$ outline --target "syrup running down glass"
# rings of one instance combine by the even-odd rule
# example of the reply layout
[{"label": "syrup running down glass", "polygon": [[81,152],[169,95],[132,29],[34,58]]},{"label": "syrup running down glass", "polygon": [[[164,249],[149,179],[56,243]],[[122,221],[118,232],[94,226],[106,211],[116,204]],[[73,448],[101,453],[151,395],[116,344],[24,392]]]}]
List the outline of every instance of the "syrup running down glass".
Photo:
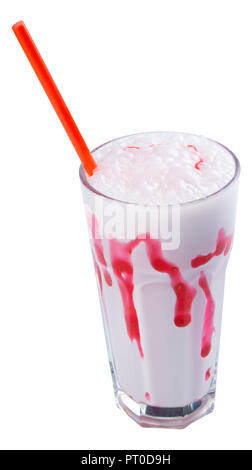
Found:
[{"label": "syrup running down glass", "polygon": [[80,174],[90,233],[91,245],[97,277],[109,358],[117,403],[129,416],[143,426],[183,427],[213,410],[214,402],[225,273],[233,238],[239,172],[240,168],[237,158],[225,147],[204,137],[182,133],[154,132],[123,137],[104,144],[92,152],[98,165],[92,176],[87,176],[81,166]]}]

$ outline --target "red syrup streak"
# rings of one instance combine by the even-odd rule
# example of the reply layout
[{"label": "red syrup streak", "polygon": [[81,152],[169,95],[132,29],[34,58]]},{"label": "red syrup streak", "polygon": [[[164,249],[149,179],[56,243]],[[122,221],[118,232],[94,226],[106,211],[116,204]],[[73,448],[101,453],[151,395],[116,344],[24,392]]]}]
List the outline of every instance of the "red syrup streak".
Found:
[{"label": "red syrup streak", "polygon": [[193,300],[196,294],[196,289],[185,281],[178,267],[164,258],[162,254],[161,243],[159,240],[153,239],[152,240],[148,234],[146,236],[146,240],[138,240],[138,242],[144,241],[146,244],[147,254],[151,264],[154,269],[160,272],[168,274],[171,280],[171,284],[177,299],[176,302],[174,316],[174,322],[177,327],[186,327],[191,321],[191,308]]},{"label": "red syrup streak", "polygon": [[199,165],[203,162],[205,161],[200,157],[199,161],[195,164],[195,169],[200,170]]},{"label": "red syrup streak", "polygon": [[198,152],[198,149],[193,145],[187,145],[187,148],[191,148],[196,152]]},{"label": "red syrup streak", "polygon": [[95,270],[97,274],[99,284],[101,292],[102,294],[103,288],[103,287],[101,271],[97,262],[96,261],[95,257],[93,254],[93,258]]},{"label": "red syrup streak", "polygon": [[145,397],[149,402],[150,400],[151,396],[150,398],[150,393],[148,392],[145,393]]},{"label": "red syrup streak", "polygon": [[203,328],[202,332],[201,349],[201,357],[206,357],[210,353],[211,349],[212,335],[215,330],[213,325],[215,305],[204,271],[200,272],[199,284],[203,291],[205,295],[206,299],[206,304],[204,316]]},{"label": "red syrup streak", "polygon": [[94,264],[96,274],[97,274],[98,281],[100,289],[100,291],[102,302],[104,312],[106,316],[107,321],[109,321],[106,305],[103,292],[103,284],[101,271],[99,266],[95,258],[95,256],[93,252],[92,252]]},{"label": "red syrup streak", "polygon": [[140,149],[140,147],[136,146],[130,146],[126,147],[126,149]]},{"label": "red syrup streak", "polygon": [[206,381],[209,380],[209,379],[211,375],[211,368],[209,367],[206,372],[205,375],[205,379]]},{"label": "red syrup streak", "polygon": [[140,339],[140,334],[137,313],[134,305],[133,296],[134,285],[133,282],[133,265],[131,259],[131,254],[130,243],[122,243],[115,239],[109,240],[110,248],[111,262],[114,274],[117,278],[119,288],[121,293],[124,310],[124,314],[128,335],[131,341],[136,340],[141,357],[144,357]]},{"label": "red syrup streak", "polygon": [[141,345],[138,319],[133,299],[133,292],[134,288],[133,279],[133,266],[131,258],[132,251],[143,241],[146,245],[147,254],[152,267],[157,271],[168,274],[171,280],[171,284],[177,299],[175,307],[174,322],[177,327],[186,327],[191,321],[191,308],[193,300],[196,294],[196,289],[185,281],[182,276],[179,268],[165,259],[162,254],[161,246],[161,242],[155,239],[151,239],[149,234],[145,234],[130,242],[126,243],[122,243],[115,239],[110,239],[110,250],[112,267],[115,275],[117,278],[122,297],[124,308],[124,315],[128,333],[131,341],[136,340],[139,348],[140,354],[143,358],[143,353]]},{"label": "red syrup streak", "polygon": [[[195,167],[195,169],[200,170],[200,169],[199,165],[204,162],[203,158],[200,156],[199,155],[199,160],[200,161],[196,162]],[[199,153],[199,152],[197,148],[193,145],[187,145],[187,148],[192,148],[198,155]]]},{"label": "red syrup streak", "polygon": [[213,257],[218,256],[224,252],[225,257],[228,253],[232,244],[233,234],[231,235],[226,236],[226,234],[224,228],[221,228],[218,233],[216,247],[215,251],[206,255],[200,255],[191,260],[191,267],[196,268],[209,262]]},{"label": "red syrup streak", "polygon": [[[98,223],[94,215],[92,215],[91,226],[92,236],[94,244],[94,248],[97,258],[98,262],[102,265],[102,271],[106,282],[110,287],[112,284],[112,280],[109,272],[107,268],[107,264],[104,256],[104,252],[102,243],[98,230]],[[98,273],[96,265],[99,267],[96,262],[95,264],[95,268],[97,273]],[[99,278],[99,273],[98,276]]]}]

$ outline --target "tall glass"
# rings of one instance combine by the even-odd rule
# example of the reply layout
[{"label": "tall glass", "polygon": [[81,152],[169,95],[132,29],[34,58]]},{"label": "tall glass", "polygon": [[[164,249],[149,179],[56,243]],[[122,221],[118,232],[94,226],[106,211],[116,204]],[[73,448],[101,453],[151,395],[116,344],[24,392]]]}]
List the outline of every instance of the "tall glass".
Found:
[{"label": "tall glass", "polygon": [[[227,185],[215,193],[201,199],[177,205],[157,206],[141,206],[113,199],[97,191],[89,184],[82,166],[80,172],[82,190],[90,232],[91,245],[97,279],[111,372],[117,404],[123,410],[140,425],[145,426],[181,428],[212,411],[214,404],[225,273],[233,238],[238,184],[240,168],[237,158],[227,149],[235,163],[235,175]],[[96,148],[92,153],[95,159]]]}]

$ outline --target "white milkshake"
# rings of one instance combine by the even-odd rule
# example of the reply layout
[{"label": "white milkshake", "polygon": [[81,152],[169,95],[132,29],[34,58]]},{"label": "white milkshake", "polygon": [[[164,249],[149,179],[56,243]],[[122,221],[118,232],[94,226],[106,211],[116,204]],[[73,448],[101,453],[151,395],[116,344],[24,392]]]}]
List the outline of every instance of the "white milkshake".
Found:
[{"label": "white milkshake", "polygon": [[[186,134],[161,132],[140,134],[124,137],[105,144],[92,152],[98,166],[92,177],[86,177],[82,168],[80,172],[84,199],[86,204],[92,239],[91,243],[98,281],[109,354],[117,402],[131,417],[144,426],[183,427],[213,409],[225,273],[233,236],[239,165],[237,160],[230,151],[221,145],[203,137]],[[120,228],[128,223],[128,210],[136,206],[158,208],[157,224],[165,220],[165,214],[174,206],[179,207],[180,237],[177,249],[165,249],[161,235],[153,237],[150,230],[151,220],[146,218],[146,231],[137,226],[135,237],[116,236],[119,232],[108,219],[114,217],[114,222],[120,218]],[[97,200],[101,212],[97,216]],[[104,230],[107,221],[110,229]]]},{"label": "white milkshake", "polygon": [[178,133],[157,132],[151,133],[139,134],[118,139],[106,144],[95,151],[97,166],[92,177],[88,177],[89,184],[100,192],[110,197],[132,203],[161,205],[182,203],[199,199],[217,191],[226,185],[233,178],[235,171],[235,161],[228,150],[216,143],[204,137]]}]

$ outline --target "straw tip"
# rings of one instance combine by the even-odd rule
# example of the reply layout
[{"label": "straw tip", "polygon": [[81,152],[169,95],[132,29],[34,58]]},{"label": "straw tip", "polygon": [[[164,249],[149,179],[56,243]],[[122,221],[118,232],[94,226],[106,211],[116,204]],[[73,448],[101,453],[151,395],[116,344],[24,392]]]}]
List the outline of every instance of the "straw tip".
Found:
[{"label": "straw tip", "polygon": [[17,30],[20,26],[24,26],[25,25],[23,20],[21,20],[17,22],[12,26],[12,30],[14,31]]}]

